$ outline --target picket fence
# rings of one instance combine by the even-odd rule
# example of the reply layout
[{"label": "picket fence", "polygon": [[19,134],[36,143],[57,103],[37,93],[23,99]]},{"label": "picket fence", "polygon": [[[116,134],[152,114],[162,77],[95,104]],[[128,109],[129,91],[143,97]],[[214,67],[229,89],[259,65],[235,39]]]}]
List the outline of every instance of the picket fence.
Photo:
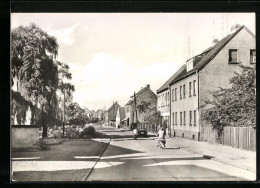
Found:
[{"label": "picket fence", "polygon": [[238,148],[248,150],[256,151],[256,133],[255,129],[247,127],[224,127],[224,130],[222,134],[218,138],[216,131],[215,131],[210,127],[201,127],[200,136],[200,140],[216,144],[221,144],[234,147],[234,148]]}]

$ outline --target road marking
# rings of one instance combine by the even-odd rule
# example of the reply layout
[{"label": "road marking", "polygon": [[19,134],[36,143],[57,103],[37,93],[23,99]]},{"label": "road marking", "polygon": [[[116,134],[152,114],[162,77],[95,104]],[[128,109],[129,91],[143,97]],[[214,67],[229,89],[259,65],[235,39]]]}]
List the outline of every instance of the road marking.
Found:
[{"label": "road marking", "polygon": [[12,160],[29,160],[40,159],[42,157],[29,157],[25,158],[12,158]]},{"label": "road marking", "polygon": [[94,169],[103,168],[110,167],[122,164],[125,162],[97,162],[97,163],[94,167]]},{"label": "road marking", "polygon": [[50,171],[69,170],[76,170],[92,168],[95,162],[91,161],[13,161],[12,164],[12,170],[16,172],[21,171]]},{"label": "road marking", "polygon": [[99,156],[74,156],[75,159],[82,159],[95,158],[99,158]]}]

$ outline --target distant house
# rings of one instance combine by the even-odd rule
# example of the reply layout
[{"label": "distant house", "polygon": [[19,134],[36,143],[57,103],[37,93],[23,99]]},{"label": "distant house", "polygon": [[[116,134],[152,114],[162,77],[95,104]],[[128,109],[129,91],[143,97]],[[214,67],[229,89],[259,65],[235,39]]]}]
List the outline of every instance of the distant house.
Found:
[{"label": "distant house", "polygon": [[92,116],[92,112],[87,108],[86,107],[82,107],[82,108],[87,115],[88,118],[90,119],[94,118]]},{"label": "distant house", "polygon": [[115,104],[114,102],[110,108],[108,108],[106,116],[107,116],[106,118],[108,125],[113,126],[115,126],[116,119],[116,115],[117,111],[120,106],[117,101],[116,103],[115,101]]},{"label": "distant house", "polygon": [[[127,119],[126,122],[127,122],[126,125],[131,127],[132,123],[144,123],[144,115],[138,110],[135,111],[134,95],[132,95],[130,99],[126,105],[125,104],[126,110],[126,120],[128,117],[129,121]],[[149,84],[145,87],[140,89],[135,95],[136,101],[136,105],[141,104],[141,101],[149,102],[150,103],[150,107],[156,107],[157,101],[157,95],[150,89],[150,85]]]},{"label": "distant house", "polygon": [[119,107],[116,114],[116,128],[122,127],[124,125],[122,121],[124,121],[125,117],[125,107]]},{"label": "distant house", "polygon": [[99,108],[96,112],[96,116],[98,120],[104,120],[104,110],[100,109]]}]

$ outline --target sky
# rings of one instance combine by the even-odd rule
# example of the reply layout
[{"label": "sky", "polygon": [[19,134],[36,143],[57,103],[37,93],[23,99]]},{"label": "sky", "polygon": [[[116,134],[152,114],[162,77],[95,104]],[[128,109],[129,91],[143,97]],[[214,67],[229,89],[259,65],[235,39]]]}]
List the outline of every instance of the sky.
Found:
[{"label": "sky", "polygon": [[219,40],[229,34],[231,26],[238,24],[247,26],[255,35],[255,13],[11,13],[11,29],[20,26],[28,26],[31,22],[37,25],[49,34],[56,37],[59,45],[59,49],[58,60],[69,65],[72,76],[71,83],[75,85],[75,91],[73,97],[74,102],[78,102],[80,106],[84,106],[91,110],[95,110],[104,108],[108,109],[112,105],[113,101],[117,101],[121,106],[125,105],[133,94],[149,84],[154,93],[162,85],[185,63],[187,59],[200,53],[207,48],[211,46],[214,38]]}]

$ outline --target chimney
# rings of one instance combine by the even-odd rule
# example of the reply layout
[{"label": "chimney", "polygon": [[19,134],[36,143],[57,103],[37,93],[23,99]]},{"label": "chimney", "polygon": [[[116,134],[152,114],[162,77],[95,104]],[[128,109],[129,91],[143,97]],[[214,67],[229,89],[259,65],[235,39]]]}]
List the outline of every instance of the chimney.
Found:
[{"label": "chimney", "polygon": [[237,25],[233,25],[231,28],[231,33],[233,33],[241,27],[241,25],[239,24],[235,24]]},{"label": "chimney", "polygon": [[213,39],[212,43],[215,44],[219,42],[219,40],[217,39]]},{"label": "chimney", "polygon": [[147,84],[147,88],[150,89],[150,84]]}]

